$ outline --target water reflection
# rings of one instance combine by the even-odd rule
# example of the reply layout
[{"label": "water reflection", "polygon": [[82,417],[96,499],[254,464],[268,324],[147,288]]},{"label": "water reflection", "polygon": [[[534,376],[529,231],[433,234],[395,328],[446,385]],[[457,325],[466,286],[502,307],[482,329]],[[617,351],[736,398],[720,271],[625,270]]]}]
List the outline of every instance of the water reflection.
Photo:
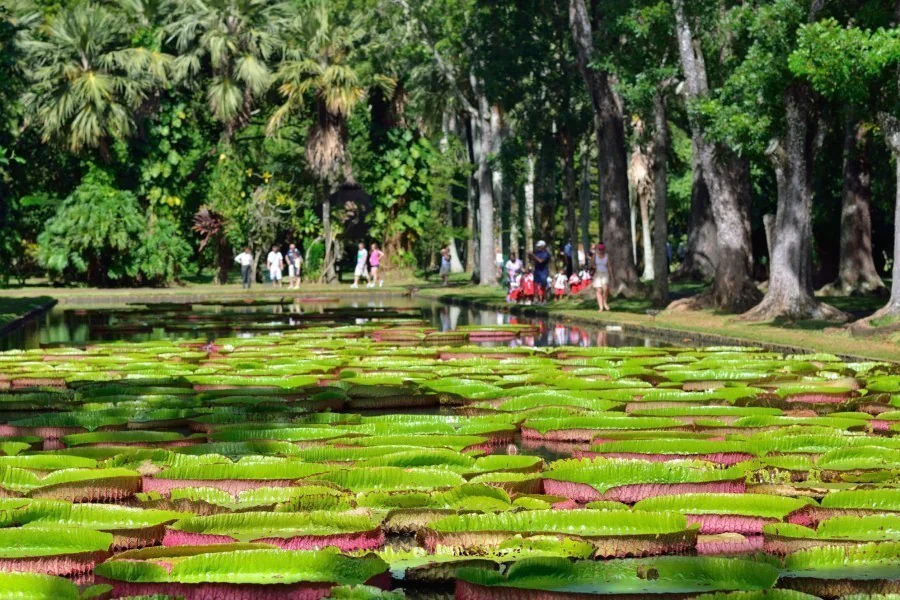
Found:
[{"label": "water reflection", "polygon": [[599,346],[603,347],[640,346],[654,347],[672,344],[644,336],[625,335],[621,330],[609,330],[605,327],[595,326],[584,326],[561,320],[518,316],[499,311],[468,308],[438,303],[432,303],[423,307],[423,312],[428,320],[445,332],[454,330],[461,326],[472,325],[490,326],[516,324],[530,324],[538,326],[538,333],[534,335],[527,335],[508,342],[486,342],[480,345],[491,347],[542,347],[571,346],[584,347]]},{"label": "water reflection", "polygon": [[168,339],[204,339],[208,341],[227,336],[250,337],[260,335],[279,335],[283,332],[313,327],[361,324],[382,320],[409,320],[411,324],[424,323],[446,332],[468,325],[491,326],[525,323],[537,326],[537,334],[520,337],[509,342],[484,342],[485,346],[497,347],[596,346],[653,346],[661,344],[651,338],[630,336],[601,327],[587,327],[559,320],[517,316],[499,311],[478,309],[398,298],[373,298],[342,301],[335,298],[298,298],[288,302],[272,301],[183,304],[129,305],[77,308],[58,306],[0,340],[0,350],[61,346],[82,346],[92,342],[113,341],[143,342]]}]

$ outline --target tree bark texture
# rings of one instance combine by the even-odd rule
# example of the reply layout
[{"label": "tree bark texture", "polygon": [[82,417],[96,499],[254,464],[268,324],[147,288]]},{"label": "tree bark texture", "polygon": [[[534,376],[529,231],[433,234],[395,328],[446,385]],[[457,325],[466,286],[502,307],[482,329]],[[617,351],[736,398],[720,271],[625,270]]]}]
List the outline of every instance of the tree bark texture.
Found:
[{"label": "tree bark texture", "polygon": [[[494,212],[494,244],[503,253],[503,238],[504,230],[503,217],[505,212],[504,203],[506,196],[504,188],[504,176],[502,168],[498,167],[492,169],[492,189],[493,199],[496,204]],[[506,134],[505,127],[499,105],[492,105],[490,110],[491,144],[489,154],[496,158],[500,155]]]},{"label": "tree bark texture", "polygon": [[[742,312],[757,303],[761,295],[752,278],[752,248],[750,218],[749,164],[727,148],[706,139],[700,123],[693,119],[691,125],[697,152],[703,171],[703,176],[709,189],[713,216],[717,233],[717,263],[713,285],[702,295],[692,302],[694,307],[711,306],[730,312]],[[683,0],[672,0],[675,11],[677,39],[688,100],[695,101],[707,95],[709,91],[705,64],[701,47],[695,40],[691,26],[685,14]]]},{"label": "tree bark texture", "polygon": [[[650,233],[650,206],[653,201],[654,184],[652,172],[651,157],[644,149],[636,145],[628,165],[628,177],[631,182],[631,193],[641,219],[641,254],[644,260],[644,273],[641,277],[646,280],[653,279],[653,240]],[[634,256],[637,258],[637,251]],[[632,221],[636,220],[632,216]]]},{"label": "tree bark texture", "polygon": [[821,143],[817,113],[811,92],[805,84],[793,83],[784,92],[785,114],[785,130],[781,139],[769,149],[768,153],[774,165],[778,191],[777,210],[768,290],[762,302],[742,317],[747,320],[768,320],[776,318],[830,320],[844,317],[843,313],[817,300],[814,295],[813,284],[812,248],[813,242],[812,225],[813,167],[816,153]]},{"label": "tree bark texture", "polygon": [[769,270],[771,270],[771,260],[774,255],[774,247],[776,216],[770,213],[763,215],[763,221],[766,237],[769,262]]},{"label": "tree bark texture", "polygon": [[669,267],[667,243],[668,239],[667,212],[668,185],[667,180],[667,162],[670,139],[667,116],[666,98],[660,89],[654,96],[654,124],[652,158],[654,187],[653,192],[654,207],[653,220],[654,235],[653,240],[653,251],[654,281],[651,298],[656,306],[665,306],[668,302],[668,289]]},{"label": "tree bark texture", "polygon": [[[900,317],[900,119],[891,115],[884,114],[879,117],[880,124],[885,133],[887,143],[894,156],[896,171],[896,192],[894,222],[894,241],[892,275],[892,284],[890,298],[885,306],[874,314],[871,318],[887,317]],[[898,19],[900,19],[900,3],[898,3]]]},{"label": "tree bark texture", "polygon": [[326,283],[333,283],[336,279],[336,275],[334,267],[334,259],[333,236],[331,216],[331,193],[327,183],[323,186],[324,198],[322,204],[322,212],[323,234],[325,248],[322,271],[320,275],[320,281]]},{"label": "tree bark texture", "polygon": [[612,295],[637,296],[643,292],[635,265],[629,224],[630,216],[628,193],[627,156],[622,108],[615,96],[608,73],[596,70],[592,65],[594,51],[591,22],[584,0],[569,0],[569,21],[575,44],[577,64],[592,102],[599,156],[600,197],[604,240],[613,270],[614,287],[610,290]]},{"label": "tree bark texture", "polygon": [[704,177],[697,142],[699,136],[693,135],[691,208],[689,216],[687,241],[684,252],[684,260],[678,274],[679,277],[695,280],[710,280],[714,278],[717,264],[717,237],[715,220],[713,217],[709,190]]},{"label": "tree bark texture", "polygon": [[509,254],[515,253],[518,257],[521,251],[519,247],[520,210],[520,198],[517,194],[513,193],[512,186],[508,186],[510,198],[509,205]]},{"label": "tree bark texture", "polygon": [[[446,214],[446,227],[451,231],[447,242],[450,254],[451,264],[451,273],[459,273],[464,272],[464,268],[460,260],[457,248],[456,240],[452,232],[455,226],[453,204],[453,191],[451,186],[447,191]],[[449,150],[449,136],[456,131],[457,127],[456,115],[450,110],[445,110],[442,119],[442,136],[440,146],[441,153],[446,155]]]},{"label": "tree bark texture", "polygon": [[874,263],[872,251],[872,229],[870,208],[872,196],[870,151],[871,137],[868,125],[851,120],[846,124],[844,138],[843,177],[839,269],[838,279],[824,288],[821,293],[829,295],[872,294],[886,293],[886,289]]},{"label": "tree bark texture", "polygon": [[[465,271],[474,275],[476,270],[476,208],[476,204],[478,192],[476,174],[474,173],[468,177],[467,194],[466,228],[468,233],[466,244]],[[477,161],[478,147],[478,142],[476,138],[475,119],[471,117],[466,120],[466,133],[467,145],[471,163],[475,165]]]},{"label": "tree bark texture", "polygon": [[530,252],[534,247],[534,227],[535,205],[535,160],[534,155],[528,155],[526,162],[526,179],[524,187],[524,220],[523,218],[525,253]]},{"label": "tree bark texture", "polygon": [[478,157],[478,207],[480,227],[479,232],[480,273],[479,284],[485,286],[493,286],[497,284],[497,276],[495,262],[494,235],[494,204],[492,171],[489,160],[492,146],[493,129],[491,123],[491,107],[483,90],[483,82],[477,81],[478,106],[480,113],[480,142],[481,150]]},{"label": "tree bark texture", "polygon": [[[636,220],[639,215],[641,224],[641,251],[644,264],[643,279],[652,280],[654,276],[653,254],[650,221],[650,206],[653,200],[654,186],[651,170],[651,157],[640,146],[636,145],[629,160],[629,176],[632,207],[638,210],[632,212],[633,234],[636,227]],[[637,238],[635,236],[635,258],[637,258],[636,244]]]}]

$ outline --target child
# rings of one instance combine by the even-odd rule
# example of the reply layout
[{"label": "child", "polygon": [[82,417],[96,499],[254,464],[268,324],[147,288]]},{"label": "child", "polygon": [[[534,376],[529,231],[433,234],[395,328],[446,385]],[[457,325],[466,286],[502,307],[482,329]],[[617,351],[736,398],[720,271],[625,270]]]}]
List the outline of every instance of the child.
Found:
[{"label": "child", "polygon": [[581,278],[577,272],[573,272],[568,281],[571,294],[576,295],[581,289]]},{"label": "child", "polygon": [[592,279],[591,273],[584,267],[579,273],[581,280],[581,284],[580,291],[586,288],[591,285]]},{"label": "child", "polygon": [[513,303],[518,302],[521,298],[522,292],[521,288],[522,276],[520,273],[512,276],[509,282],[509,290],[507,298],[507,303]]},{"label": "child", "polygon": [[554,278],[553,286],[554,290],[554,299],[558,301],[562,299],[566,293],[567,279],[564,271],[559,270]]},{"label": "child", "polygon": [[534,276],[530,268],[526,268],[521,281],[522,298],[525,304],[532,304],[535,298],[535,285]]}]

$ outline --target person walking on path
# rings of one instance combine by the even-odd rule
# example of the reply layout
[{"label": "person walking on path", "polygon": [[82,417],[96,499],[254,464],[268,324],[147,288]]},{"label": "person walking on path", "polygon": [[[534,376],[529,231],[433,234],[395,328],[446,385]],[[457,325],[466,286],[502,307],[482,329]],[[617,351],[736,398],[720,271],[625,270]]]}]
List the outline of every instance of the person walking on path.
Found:
[{"label": "person walking on path", "polygon": [[250,289],[251,285],[251,272],[253,261],[253,256],[249,247],[249,246],[244,248],[243,252],[236,256],[234,260],[241,266],[241,280],[243,289]]},{"label": "person walking on path", "polygon": [[441,260],[439,273],[441,280],[441,284],[445,287],[449,285],[449,278],[451,270],[451,255],[448,247],[443,247],[440,252],[440,260]]},{"label": "person walking on path", "polygon": [[277,245],[273,245],[272,248],[267,257],[267,268],[269,272],[270,280],[273,287],[282,287],[282,272],[284,264],[284,258],[279,250]]},{"label": "person walking on path", "polygon": [[354,272],[354,281],[351,287],[354,288],[358,288],[360,278],[363,277],[367,280],[367,284],[370,281],[367,267],[368,253],[364,242],[358,242],[357,260]]},{"label": "person walking on path", "polygon": [[286,257],[288,265],[289,281],[289,289],[299,289],[300,277],[300,270],[302,263],[302,256],[295,244],[291,243],[289,247]]},{"label": "person walking on path", "polygon": [[383,279],[380,275],[381,262],[384,256],[377,243],[372,243],[369,255],[369,265],[371,272],[371,279],[367,287],[383,286]]},{"label": "person walking on path", "polygon": [[598,304],[598,312],[609,311],[608,299],[609,289],[612,283],[612,271],[604,243],[598,243],[596,247],[596,251],[593,258],[594,266],[593,282],[592,285],[595,291]]},{"label": "person walking on path", "polygon": [[541,290],[540,296],[543,302],[547,298],[550,262],[550,253],[546,250],[547,245],[545,241],[541,240],[536,245],[536,250],[530,255],[534,263],[534,276],[535,286]]}]

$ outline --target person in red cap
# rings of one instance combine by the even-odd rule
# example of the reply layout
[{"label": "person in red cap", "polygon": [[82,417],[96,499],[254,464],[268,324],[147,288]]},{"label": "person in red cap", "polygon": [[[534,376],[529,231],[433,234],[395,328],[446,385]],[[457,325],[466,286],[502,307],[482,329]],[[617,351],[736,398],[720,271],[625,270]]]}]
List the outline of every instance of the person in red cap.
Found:
[{"label": "person in red cap", "polygon": [[608,303],[608,299],[609,289],[612,284],[612,269],[603,243],[598,243],[596,247],[596,251],[593,258],[594,265],[594,270],[592,286],[595,291],[598,304],[598,311],[610,310]]}]

